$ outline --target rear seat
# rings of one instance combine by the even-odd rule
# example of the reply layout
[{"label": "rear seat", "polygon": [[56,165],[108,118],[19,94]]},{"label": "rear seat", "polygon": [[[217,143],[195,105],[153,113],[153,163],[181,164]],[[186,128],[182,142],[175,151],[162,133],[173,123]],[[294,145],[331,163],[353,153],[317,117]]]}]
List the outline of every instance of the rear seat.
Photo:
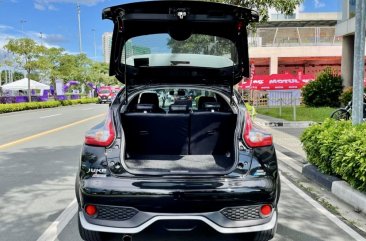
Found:
[{"label": "rear seat", "polygon": [[235,125],[236,121],[236,114],[231,113],[219,112],[195,112],[191,114],[190,139],[190,154],[196,155],[205,154],[224,154],[232,151],[231,150],[234,136]]},{"label": "rear seat", "polygon": [[124,126],[124,130],[127,141],[126,144],[126,149],[129,154],[150,155],[188,155],[189,137],[189,114],[170,114],[148,113],[127,113],[122,116],[122,122]]},{"label": "rear seat", "polygon": [[173,104],[169,106],[169,112],[167,113],[189,113],[190,109],[189,111],[189,106],[187,105],[181,104],[183,105],[179,104]]},{"label": "rear seat", "polygon": [[[151,113],[151,106],[145,105],[137,106],[142,113],[127,113],[122,115],[122,121],[126,138],[127,139],[126,146],[128,154],[132,155],[136,154],[141,155],[184,155],[193,154],[197,155],[220,154],[224,154],[231,151],[236,119],[236,115],[229,112],[219,112],[215,111],[221,106],[217,103],[208,102],[203,105],[204,112],[200,112],[188,113],[188,106],[184,105],[172,105],[168,114]],[[143,110],[144,106],[149,108]]]}]

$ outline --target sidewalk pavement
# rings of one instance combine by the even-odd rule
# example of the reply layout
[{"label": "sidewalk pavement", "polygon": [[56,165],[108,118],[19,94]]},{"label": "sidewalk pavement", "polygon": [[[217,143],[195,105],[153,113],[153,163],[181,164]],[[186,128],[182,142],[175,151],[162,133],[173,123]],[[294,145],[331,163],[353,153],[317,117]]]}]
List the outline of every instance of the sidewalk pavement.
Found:
[{"label": "sidewalk pavement", "polygon": [[258,115],[254,120],[256,124],[269,131],[273,136],[279,161],[297,171],[301,173],[309,179],[323,186],[337,197],[352,206],[355,210],[359,210],[366,214],[366,194],[354,189],[347,183],[338,178],[320,173],[316,167],[308,163],[306,158],[306,154],[302,148],[302,145],[298,137],[283,132],[285,128],[305,128],[312,124],[312,122],[292,122],[280,119],[262,115]]}]

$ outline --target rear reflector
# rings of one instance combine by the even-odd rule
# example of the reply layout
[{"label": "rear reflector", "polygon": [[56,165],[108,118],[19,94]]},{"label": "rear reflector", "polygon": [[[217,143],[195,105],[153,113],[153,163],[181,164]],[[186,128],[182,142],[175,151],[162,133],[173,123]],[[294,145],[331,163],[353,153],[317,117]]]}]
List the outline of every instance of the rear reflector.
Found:
[{"label": "rear reflector", "polygon": [[271,215],[272,211],[272,206],[270,205],[265,204],[267,205],[263,205],[260,210],[260,213],[262,217],[267,217]]},{"label": "rear reflector", "polygon": [[104,124],[99,127],[95,127],[88,131],[85,136],[85,144],[89,145],[106,147],[110,145],[111,145],[115,138],[116,134],[115,135],[115,130],[112,118],[112,112],[109,112],[105,121]]},{"label": "rear reflector", "polygon": [[254,127],[250,116],[248,112],[246,112],[245,119],[245,123],[243,135],[243,138],[248,146],[253,148],[255,147],[259,147],[270,146],[273,144],[272,135],[267,133]]},{"label": "rear reflector", "polygon": [[88,216],[92,216],[91,217],[96,215],[97,211],[97,210],[96,206],[92,205],[86,205],[85,207],[85,211]]}]

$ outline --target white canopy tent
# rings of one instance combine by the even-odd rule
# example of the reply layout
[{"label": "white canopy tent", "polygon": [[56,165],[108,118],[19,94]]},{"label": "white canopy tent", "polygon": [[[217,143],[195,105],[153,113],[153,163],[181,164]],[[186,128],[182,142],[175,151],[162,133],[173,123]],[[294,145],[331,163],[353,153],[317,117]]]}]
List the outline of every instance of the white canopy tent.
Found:
[{"label": "white canopy tent", "polygon": [[[28,78],[23,78],[23,79],[6,84],[1,86],[2,89],[5,90],[28,90]],[[50,86],[30,79],[30,89],[33,89],[46,90],[50,89]]]}]

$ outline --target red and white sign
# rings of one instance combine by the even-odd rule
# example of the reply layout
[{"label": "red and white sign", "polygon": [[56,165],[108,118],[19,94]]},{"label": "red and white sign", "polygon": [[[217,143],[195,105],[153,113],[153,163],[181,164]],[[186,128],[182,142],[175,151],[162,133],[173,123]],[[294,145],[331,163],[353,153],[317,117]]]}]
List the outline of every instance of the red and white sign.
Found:
[{"label": "red and white sign", "polygon": [[297,76],[292,75],[288,73],[283,74],[261,75],[254,75],[252,80],[246,82],[239,85],[239,88],[243,89],[260,90],[277,90],[296,89],[300,89],[309,82],[315,79],[314,75],[306,74],[299,72]]}]

